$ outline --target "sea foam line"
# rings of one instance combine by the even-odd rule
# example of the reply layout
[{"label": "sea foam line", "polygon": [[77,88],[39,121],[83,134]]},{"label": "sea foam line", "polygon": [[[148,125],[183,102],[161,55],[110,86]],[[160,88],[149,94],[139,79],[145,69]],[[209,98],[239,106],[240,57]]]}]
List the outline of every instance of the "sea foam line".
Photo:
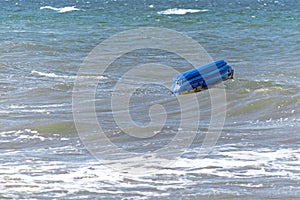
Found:
[{"label": "sea foam line", "polygon": [[34,70],[33,71],[32,69],[31,74],[35,74],[36,75],[48,77],[53,78],[74,78],[75,76],[58,75],[54,73],[49,73],[41,72]]},{"label": "sea foam line", "polygon": [[70,75],[72,76],[64,75],[58,75],[54,73],[50,73],[42,72],[34,70],[33,71],[32,69],[31,74],[36,75],[52,78],[56,78],[73,79],[79,78],[82,79],[107,79],[107,77],[103,76],[98,76],[94,75],[96,76],[91,75],[81,76],[76,76]]},{"label": "sea foam line", "polygon": [[60,8],[56,8],[51,6],[44,6],[40,7],[41,11],[43,9],[48,9],[56,11],[60,13],[63,13],[73,11],[77,11],[81,10],[79,9],[74,6],[68,6]]},{"label": "sea foam line", "polygon": [[183,15],[189,13],[205,12],[209,12],[208,11],[207,9],[200,10],[198,9],[186,9],[170,8],[172,9],[168,9],[163,11],[156,12],[159,14],[168,15]]},{"label": "sea foam line", "polygon": [[20,105],[12,104],[8,106],[10,107],[9,108],[13,109],[17,109],[32,108],[51,108],[62,107],[66,105],[67,104],[56,104],[40,105],[28,105],[22,104]]}]

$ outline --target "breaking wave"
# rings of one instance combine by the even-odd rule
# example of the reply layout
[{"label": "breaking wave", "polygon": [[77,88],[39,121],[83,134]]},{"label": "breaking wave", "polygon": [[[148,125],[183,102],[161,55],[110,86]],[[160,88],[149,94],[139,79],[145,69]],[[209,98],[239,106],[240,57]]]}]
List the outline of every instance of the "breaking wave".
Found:
[{"label": "breaking wave", "polygon": [[163,11],[156,12],[159,14],[168,15],[183,15],[189,13],[207,12],[209,11],[206,9],[201,10],[197,9],[186,9],[170,8],[172,9],[168,9]]},{"label": "breaking wave", "polygon": [[63,13],[73,11],[77,11],[81,10],[79,9],[74,6],[68,6],[60,8],[58,8],[50,6],[44,6],[40,7],[41,11],[43,9],[48,9],[56,11],[60,13]]}]

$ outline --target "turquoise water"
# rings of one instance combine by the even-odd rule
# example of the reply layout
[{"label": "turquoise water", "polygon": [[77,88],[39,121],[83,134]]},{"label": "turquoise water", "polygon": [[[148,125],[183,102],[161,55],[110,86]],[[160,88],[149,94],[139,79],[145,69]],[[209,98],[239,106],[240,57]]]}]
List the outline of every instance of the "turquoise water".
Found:
[{"label": "turquoise water", "polygon": [[[206,0],[190,1],[86,1],[0,1],[0,166],[0,198],[27,199],[97,199],[155,199],[159,198],[170,199],[272,199],[298,199],[300,195],[299,184],[300,178],[299,169],[300,161],[299,142],[300,112],[299,108],[300,88],[300,25],[299,0],[280,0],[210,1]],[[92,49],[104,40],[122,31],[148,26],[166,28],[185,34],[201,44],[214,60],[225,59],[235,70],[235,80],[224,82],[227,96],[227,114],[224,128],[220,137],[212,152],[204,158],[198,158],[199,143],[195,142],[174,165],[167,167],[151,166],[158,170],[156,173],[137,177],[129,177],[122,173],[111,171],[89,154],[76,132],[73,121],[72,104],[73,87],[77,73],[83,61]],[[148,123],[149,104],[159,100],[169,113],[166,130],[156,137],[146,140],[133,140],[117,129],[112,119],[111,109],[107,102],[115,83],[127,67],[136,64],[136,54],[140,63],[158,60],[164,64],[174,66],[183,71],[190,69],[182,59],[157,52],[145,52],[129,54],[122,62],[113,63],[121,70],[111,70],[100,80],[97,90],[96,108],[98,120],[111,140],[119,146],[137,152],[149,151],[160,148],[168,143],[178,128],[178,113],[172,111],[176,110],[176,104],[165,88],[150,85],[148,91],[141,90],[136,93],[131,103],[134,119],[141,123]],[[201,142],[206,131],[210,112],[208,91],[197,93],[198,98],[202,100],[200,105],[201,119],[197,140]],[[165,75],[158,73],[158,84]],[[138,76],[135,81],[140,81]]]}]

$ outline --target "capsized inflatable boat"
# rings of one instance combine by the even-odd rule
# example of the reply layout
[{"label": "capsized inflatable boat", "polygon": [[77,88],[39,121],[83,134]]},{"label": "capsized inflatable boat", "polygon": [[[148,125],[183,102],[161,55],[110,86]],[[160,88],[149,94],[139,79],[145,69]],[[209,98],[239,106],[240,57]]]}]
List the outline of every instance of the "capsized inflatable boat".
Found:
[{"label": "capsized inflatable boat", "polygon": [[206,89],[210,86],[224,80],[231,79],[233,78],[234,71],[232,67],[229,65],[223,60],[220,60],[213,62],[193,69],[185,72],[173,78],[173,84],[171,90],[172,94],[184,94],[194,92],[198,92],[204,89]]}]

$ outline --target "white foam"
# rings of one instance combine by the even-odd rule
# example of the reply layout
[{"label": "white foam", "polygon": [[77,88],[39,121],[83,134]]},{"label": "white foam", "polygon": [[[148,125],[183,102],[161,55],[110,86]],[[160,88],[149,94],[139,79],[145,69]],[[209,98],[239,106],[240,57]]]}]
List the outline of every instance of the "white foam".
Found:
[{"label": "white foam", "polygon": [[42,141],[46,140],[44,139],[46,138],[37,134],[35,135],[28,135],[22,134],[24,135],[21,135],[17,138],[13,140],[19,140],[26,139],[30,140],[34,139],[38,139]]},{"label": "white foam", "polygon": [[[171,195],[168,190],[172,191],[176,188],[181,190],[195,186],[195,178],[188,179],[189,174],[198,174],[201,178],[201,174],[224,177],[224,182],[228,181],[227,186],[233,183],[225,178],[242,178],[268,177],[282,178],[296,180],[300,180],[297,168],[299,165],[299,150],[290,148],[273,150],[271,149],[258,149],[254,151],[248,150],[241,151],[226,147],[221,149],[215,153],[219,156],[215,158],[212,156],[202,159],[197,159],[179,158],[177,163],[167,168],[164,167],[156,173],[140,177],[136,176],[128,177],[98,163],[97,161],[77,162],[75,161],[71,163],[58,161],[39,161],[33,160],[35,165],[32,165],[32,160],[28,159],[20,165],[9,166],[1,165],[1,173],[6,176],[0,176],[0,180],[3,184],[4,192],[8,194],[25,193],[34,193],[39,194],[41,190],[46,193],[56,191],[68,191],[66,195],[78,193],[83,188],[85,193],[106,194],[125,194],[135,188],[143,188],[140,190],[135,190],[135,194],[146,197],[157,197],[161,194],[167,197]],[[266,186],[262,183],[242,181],[237,185],[246,188],[262,188]],[[60,151],[66,147],[56,147],[58,148],[40,149],[46,152],[60,150]],[[232,191],[218,190],[218,194],[232,194]],[[17,155],[12,156],[8,151],[5,156],[17,157]],[[13,187],[7,187],[13,185],[18,185],[17,190]],[[115,190],[110,189],[113,184],[115,186]],[[208,191],[203,191],[208,194],[212,194]],[[68,148],[75,148],[68,145]],[[204,180],[199,179],[200,182]],[[147,190],[142,189],[147,188]]]},{"label": "white foam", "polygon": [[[25,140],[39,139],[41,141],[45,141],[46,139],[46,138],[38,133],[38,131],[29,129],[25,129],[23,130],[17,130],[2,132],[0,132],[0,137],[3,138],[11,138],[7,141],[11,142],[14,141],[20,141],[18,142]],[[17,153],[19,152],[14,152]],[[3,142],[2,140],[1,142]]]},{"label": "white foam", "polygon": [[36,75],[48,77],[53,78],[73,78],[73,76],[59,75],[58,75],[54,73],[49,73],[41,72],[34,70],[33,71],[32,69],[31,74],[35,74]]},{"label": "white foam", "polygon": [[41,11],[43,9],[48,9],[56,11],[60,13],[63,13],[73,11],[77,11],[81,9],[79,9],[74,6],[68,6],[60,8],[56,8],[51,6],[44,6],[40,7]]},{"label": "white foam", "polygon": [[[279,149],[275,150],[267,149],[259,149],[256,151],[250,151],[228,150],[220,152],[216,154],[222,157],[212,158],[195,159],[181,158],[168,169],[159,170],[159,174],[180,175],[184,175],[191,173],[210,175],[228,178],[251,178],[268,176],[269,177],[275,177],[292,178],[298,180],[300,180],[299,176],[295,170],[295,166],[300,166],[300,161],[299,150],[297,149],[287,148],[289,149]],[[263,185],[244,185],[244,187],[259,187]]]},{"label": "white foam", "polygon": [[77,76],[69,75],[71,76],[65,75],[58,75],[54,73],[50,73],[49,71],[49,73],[37,71],[32,69],[31,74],[36,75],[52,78],[56,78],[73,79],[78,79],[76,78],[83,79],[107,79],[107,77],[103,76],[88,76],[90,75],[84,76]]},{"label": "white foam", "polygon": [[54,104],[38,105],[27,105],[23,104],[17,105],[18,104],[13,104],[7,107],[9,107],[9,108],[13,109],[17,109],[32,108],[51,108],[62,107],[66,105],[67,104]]},{"label": "white foam", "polygon": [[170,8],[172,9],[168,9],[163,11],[156,12],[159,14],[168,15],[183,15],[189,13],[207,12],[209,11],[206,9],[201,10],[197,9],[186,9]]},{"label": "white foam", "polygon": [[36,105],[17,104],[6,105],[4,106],[0,106],[0,114],[20,113],[45,113],[50,114],[50,112],[54,111],[56,107],[57,108],[60,108],[68,105],[66,104],[62,103],[64,104],[54,104]]}]

